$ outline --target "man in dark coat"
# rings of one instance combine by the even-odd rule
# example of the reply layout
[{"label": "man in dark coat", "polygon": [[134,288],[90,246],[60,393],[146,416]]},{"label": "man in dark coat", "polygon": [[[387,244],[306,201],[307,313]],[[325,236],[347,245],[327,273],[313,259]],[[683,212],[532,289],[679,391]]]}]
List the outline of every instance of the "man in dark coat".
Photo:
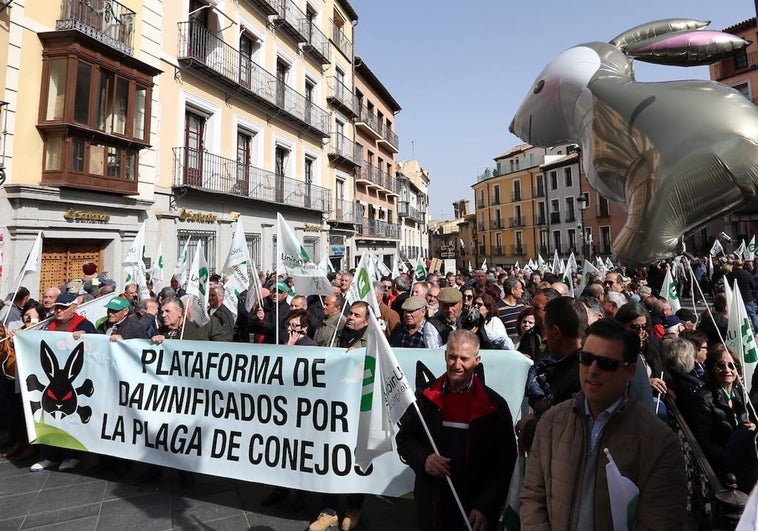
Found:
[{"label": "man in dark coat", "polygon": [[476,335],[466,330],[455,330],[449,335],[445,355],[447,372],[428,387],[417,391],[419,408],[441,454],[435,454],[414,408],[403,417],[397,439],[397,448],[402,460],[414,470],[416,477],[414,492],[420,529],[465,529],[463,518],[451,493],[446,477],[450,477],[459,497],[468,520],[475,531],[495,529],[499,513],[506,496],[517,453],[511,414],[506,401],[494,391],[484,385],[474,372],[479,362],[479,341]]}]

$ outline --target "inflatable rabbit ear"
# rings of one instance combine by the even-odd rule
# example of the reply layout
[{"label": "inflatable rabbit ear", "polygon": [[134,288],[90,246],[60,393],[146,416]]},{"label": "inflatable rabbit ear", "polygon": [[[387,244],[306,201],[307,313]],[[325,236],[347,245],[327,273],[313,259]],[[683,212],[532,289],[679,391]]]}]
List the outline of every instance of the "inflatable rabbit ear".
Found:
[{"label": "inflatable rabbit ear", "polygon": [[689,30],[697,30],[707,27],[711,21],[702,21],[691,19],[673,18],[649,22],[630,29],[622,33],[610,41],[610,44],[617,47],[626,52],[628,46],[632,44],[637,43],[658,37],[662,35]]},{"label": "inflatable rabbit ear", "polygon": [[665,19],[641,25],[624,32],[611,40],[610,44],[619,48],[628,56],[645,62],[678,66],[694,66],[710,64],[748,46],[750,42],[732,34],[702,29],[708,26],[711,22],[688,19]]}]

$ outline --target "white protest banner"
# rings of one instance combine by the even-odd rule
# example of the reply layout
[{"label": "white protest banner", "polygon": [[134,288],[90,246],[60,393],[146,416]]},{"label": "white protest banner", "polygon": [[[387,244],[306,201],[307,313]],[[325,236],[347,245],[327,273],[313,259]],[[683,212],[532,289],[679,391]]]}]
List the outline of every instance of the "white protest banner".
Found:
[{"label": "white protest banner", "polygon": [[244,231],[241,219],[238,219],[233,238],[226,260],[222,269],[222,274],[225,278],[224,287],[224,299],[223,303],[232,313],[235,317],[237,316],[239,295],[250,286],[251,279],[250,270],[251,260],[248,249]]},{"label": "white protest banner", "polygon": [[[365,349],[354,350],[197,341],[166,341],[158,346],[146,340],[109,341],[104,335],[85,334],[76,342],[70,333],[30,331],[17,334],[14,339],[28,434],[32,441],[208,474],[287,487],[331,493],[359,492],[400,496],[412,491],[413,472],[392,452],[377,457],[364,474],[354,459],[363,386]],[[486,383],[507,399],[515,421],[518,417],[530,360],[514,351],[481,351]],[[422,360],[433,373],[440,376],[445,370],[443,350],[393,349],[401,368],[413,383],[417,360]],[[62,386],[49,394],[53,384]]]},{"label": "white protest banner", "polygon": [[312,261],[305,249],[298,239],[294,231],[282,215],[277,212],[277,274],[284,273],[293,277],[295,292],[300,295],[333,295],[332,287],[324,272]]}]

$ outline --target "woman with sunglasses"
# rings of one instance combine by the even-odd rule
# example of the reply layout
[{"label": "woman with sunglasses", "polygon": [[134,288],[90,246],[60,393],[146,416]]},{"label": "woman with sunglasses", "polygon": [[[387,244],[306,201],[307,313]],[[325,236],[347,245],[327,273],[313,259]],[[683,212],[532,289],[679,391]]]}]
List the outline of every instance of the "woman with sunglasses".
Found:
[{"label": "woman with sunglasses", "polygon": [[755,449],[752,444],[756,426],[746,410],[743,387],[739,384],[738,374],[742,371],[736,355],[722,343],[709,348],[705,363],[705,385],[698,394],[699,400],[688,423],[715,472],[723,479],[726,473],[731,472],[737,476],[740,489],[749,491],[752,485],[746,485],[742,477],[748,468],[744,462],[736,466],[730,464],[746,454],[751,454],[755,461]]},{"label": "woman with sunglasses", "polygon": [[484,330],[490,342],[496,349],[511,350],[515,350],[513,343],[508,335],[504,325],[498,315],[497,306],[495,301],[491,295],[485,293],[476,297],[474,301],[474,308],[483,316],[484,324]]},{"label": "woman with sunglasses", "polygon": [[474,288],[470,286],[466,286],[461,290],[462,295],[462,299],[463,307],[468,307],[473,308],[473,303],[475,294]]},{"label": "woman with sunglasses", "polygon": [[522,337],[537,324],[535,315],[536,311],[534,307],[528,306],[523,309],[519,314],[516,321],[516,329],[518,333],[518,342],[520,343]]},{"label": "woman with sunglasses", "polygon": [[[668,391],[666,383],[663,377],[664,366],[662,357],[663,345],[660,339],[650,332],[651,319],[643,304],[636,302],[628,302],[619,308],[614,318],[622,323],[627,328],[637,334],[640,340],[640,356],[646,368],[653,397],[657,401],[665,395]],[[661,417],[666,421],[665,406],[661,403],[657,409]]]}]

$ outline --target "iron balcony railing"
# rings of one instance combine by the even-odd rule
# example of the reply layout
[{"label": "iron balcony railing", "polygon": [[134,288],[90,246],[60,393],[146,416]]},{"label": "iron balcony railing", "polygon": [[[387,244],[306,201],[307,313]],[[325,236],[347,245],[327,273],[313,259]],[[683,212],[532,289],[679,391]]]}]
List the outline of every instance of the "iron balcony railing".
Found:
[{"label": "iron balcony railing", "polygon": [[367,237],[378,237],[395,239],[399,239],[400,235],[400,229],[399,225],[380,220],[364,218],[362,226],[361,235]]},{"label": "iron balcony railing", "polygon": [[519,190],[518,192],[514,191],[511,195],[512,199],[513,202],[520,201],[521,201],[521,193]]},{"label": "iron balcony railing", "polygon": [[523,217],[513,217],[509,219],[510,223],[510,227],[521,227],[525,225],[525,218]]},{"label": "iron balcony railing", "polygon": [[360,180],[365,180],[390,191],[395,192],[396,186],[395,177],[388,173],[374,166],[371,166],[367,161],[363,161],[363,165],[357,170],[357,178]]},{"label": "iron balcony railing", "polygon": [[331,139],[327,147],[327,153],[331,156],[340,157],[356,165],[360,165],[361,155],[361,151],[360,146],[340,133],[331,133]]},{"label": "iron balcony railing", "polygon": [[486,253],[486,246],[484,245],[480,245],[479,248],[479,254],[481,255],[485,255]]},{"label": "iron balcony railing", "polygon": [[536,224],[539,225],[545,225],[546,223],[546,218],[543,216],[538,216],[536,219]]},{"label": "iron balcony railing", "polygon": [[523,256],[526,254],[524,246],[520,245],[512,245],[511,248],[511,254],[514,256]]},{"label": "iron balcony railing", "polygon": [[330,190],[322,187],[246,164],[205,151],[184,147],[174,147],[174,186],[187,186],[211,192],[223,193],[257,200],[326,212],[330,211]]},{"label": "iron balcony railing", "polygon": [[365,105],[360,108],[358,121],[363,123],[380,136],[380,126],[377,114],[371,111]]},{"label": "iron balcony railing", "polygon": [[323,32],[317,27],[313,21],[307,19],[307,17],[300,22],[304,27],[304,31],[306,39],[306,44],[304,47],[304,51],[311,54],[322,64],[329,64],[331,61],[331,46],[329,40]]},{"label": "iron balcony railing", "polygon": [[418,222],[423,222],[425,218],[425,214],[410,205],[409,201],[400,201],[398,204],[398,216],[405,217]]},{"label": "iron balcony railing", "polygon": [[335,24],[333,20],[331,20],[332,30],[331,40],[342,54],[352,62],[353,56],[353,47],[351,42],[344,33],[340,27]]},{"label": "iron balcony railing", "polygon": [[494,246],[493,249],[493,254],[496,255],[503,255],[503,247],[501,246]]},{"label": "iron balcony railing", "polygon": [[336,104],[338,104],[343,108],[351,112],[354,116],[358,116],[360,107],[358,97],[343,83],[336,78],[332,78],[331,82],[334,86],[333,93],[326,98]]},{"label": "iron balcony railing", "polygon": [[565,218],[564,222],[573,222],[577,220],[573,211],[566,211]]},{"label": "iron balcony railing", "polygon": [[273,0],[277,13],[274,17],[274,21],[279,23],[283,29],[287,30],[297,41],[302,42],[307,41],[307,35],[305,32],[305,26],[304,22],[307,22],[305,13],[291,0]]},{"label": "iron balcony railing", "polygon": [[329,114],[323,109],[292,88],[281,82],[272,74],[256,63],[241,54],[234,48],[196,21],[179,22],[179,41],[178,60],[191,60],[200,64],[207,70],[216,76],[221,76],[233,84],[246,88],[250,95],[282,110],[286,113],[320,132],[328,132]]},{"label": "iron balcony railing", "polygon": [[260,10],[266,15],[276,15],[277,13],[276,0],[248,0],[248,2],[256,7]]},{"label": "iron balcony railing", "polygon": [[727,57],[714,65],[715,80],[719,80],[725,77],[738,74],[756,67],[758,64],[758,52],[753,51],[745,54],[745,59],[741,59],[738,63],[738,56]]},{"label": "iron balcony railing", "polygon": [[358,204],[353,201],[351,201],[340,199],[335,199],[334,204],[334,208],[331,212],[328,219],[331,221],[356,224],[361,221],[361,210]]},{"label": "iron balcony railing", "polygon": [[491,222],[491,229],[499,229],[503,228],[502,220],[500,219],[496,219],[492,221]]},{"label": "iron balcony railing", "polygon": [[499,196],[495,196],[492,200],[491,202],[491,206],[496,206],[500,205],[500,198]]},{"label": "iron balcony railing", "polygon": [[379,133],[386,142],[387,142],[392,146],[397,149],[399,148],[399,139],[396,133],[385,123],[379,123]]},{"label": "iron balcony railing", "polygon": [[554,224],[555,223],[560,223],[560,213],[558,212],[554,212],[550,213],[550,223]]},{"label": "iron balcony railing", "polygon": [[534,197],[536,198],[540,198],[545,196],[545,191],[544,186],[538,186],[535,188]]},{"label": "iron balcony railing", "polygon": [[56,30],[76,30],[89,36],[127,55],[133,55],[133,37],[136,12],[114,0],[63,0],[61,6],[61,18],[56,21]]}]

